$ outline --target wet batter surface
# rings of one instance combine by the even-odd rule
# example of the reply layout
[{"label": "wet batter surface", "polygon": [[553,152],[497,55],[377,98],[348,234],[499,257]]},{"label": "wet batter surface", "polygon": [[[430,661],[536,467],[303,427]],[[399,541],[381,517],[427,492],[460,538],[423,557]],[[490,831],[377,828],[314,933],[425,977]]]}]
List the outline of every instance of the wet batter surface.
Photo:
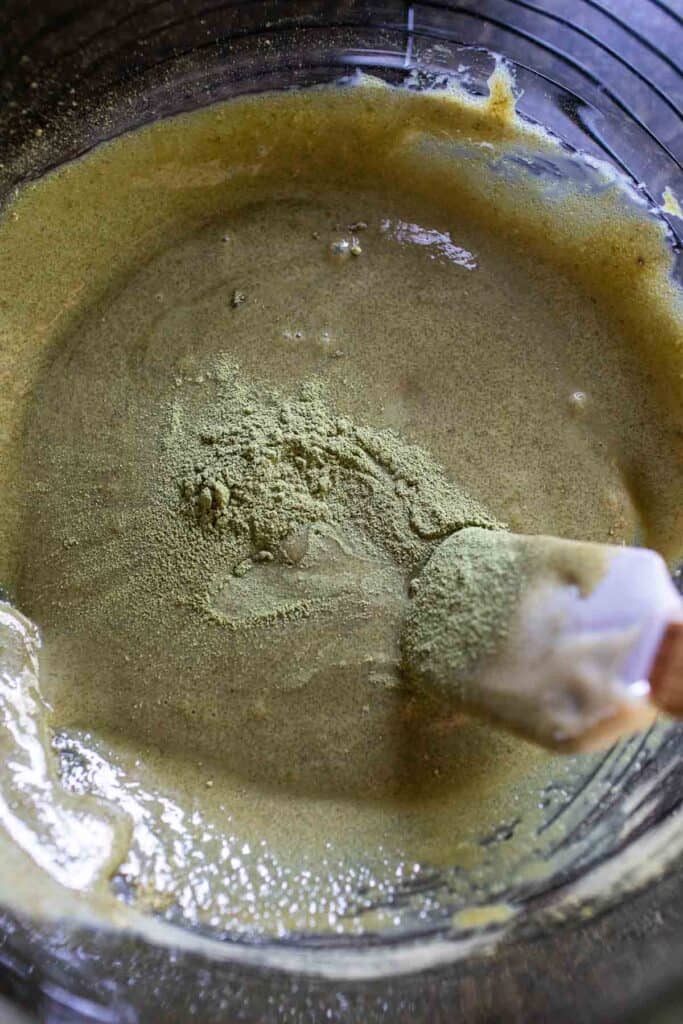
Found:
[{"label": "wet batter surface", "polygon": [[[507,523],[516,530],[624,544],[643,537],[671,554],[680,538],[673,510],[681,508],[680,412],[671,383],[681,322],[662,281],[669,265],[659,227],[632,227],[626,214],[580,264],[568,246],[557,259],[541,213],[520,228],[518,208],[472,201],[467,165],[420,152],[424,137],[454,120],[453,136],[477,144],[502,130],[457,116],[451,101],[362,86],[299,97],[234,104],[156,127],[106,147],[29,193],[2,229],[32,266],[51,248],[55,266],[22,287],[27,301],[9,333],[34,338],[33,373],[4,448],[10,521],[4,528],[3,571],[12,599],[42,630],[41,679],[62,785],[75,794],[93,794],[124,813],[113,817],[117,853],[100,883],[139,908],[222,932],[355,931],[391,927],[402,899],[428,915],[419,887],[441,869],[465,902],[492,891],[530,854],[548,780],[576,769],[447,710],[408,686],[400,668],[399,634],[414,576],[440,539],[457,526]],[[267,496],[301,485],[316,514],[292,513],[292,530],[241,525],[245,498],[235,459],[279,458],[304,401],[321,409],[315,432]],[[433,503],[402,513],[411,444],[439,495],[436,528]],[[317,445],[352,436],[369,460],[350,477]],[[649,266],[661,352],[643,335],[636,283]],[[355,504],[329,518],[323,508],[360,478],[370,481]],[[355,172],[355,188],[344,187],[336,161]],[[576,207],[576,238],[590,235]],[[389,179],[383,169],[387,151],[397,154]],[[615,314],[629,288],[635,299]]]}]

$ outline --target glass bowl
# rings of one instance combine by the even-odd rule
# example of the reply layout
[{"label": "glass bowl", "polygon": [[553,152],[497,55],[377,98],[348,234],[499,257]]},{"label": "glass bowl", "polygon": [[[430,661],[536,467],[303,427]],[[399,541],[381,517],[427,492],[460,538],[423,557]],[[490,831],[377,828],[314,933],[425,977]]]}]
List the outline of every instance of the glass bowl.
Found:
[{"label": "glass bowl", "polygon": [[[683,925],[670,910],[683,891],[671,869],[683,850],[683,729],[662,722],[602,754],[584,758],[540,794],[541,812],[532,852],[510,857],[520,823],[513,817],[482,842],[494,857],[505,847],[510,863],[505,886],[481,883],[467,904],[509,904],[515,911],[508,920],[457,918],[464,899],[445,870],[398,889],[394,902],[400,925],[389,933],[358,936],[291,935],[283,939],[216,938],[170,925],[146,934],[33,921],[6,911],[1,916],[0,988],[47,1021],[434,1021],[613,1021],[676,978]],[[535,5],[517,3],[515,17],[496,17],[496,5],[365,3],[153,3],[132,1],[125,5],[40,3],[5,12],[5,105],[0,118],[0,186],[4,196],[21,183],[125,131],[155,119],[244,94],[325,83],[366,72],[412,88],[432,88],[448,81],[481,96],[497,59],[490,46],[504,50],[514,71],[520,114],[549,128],[564,143],[556,162],[527,160],[524,172],[554,180],[574,175],[597,189],[600,175],[578,152],[608,161],[627,177],[658,218],[664,188],[683,195],[683,175],[667,133],[675,115],[661,112],[664,128],[625,104],[597,70],[586,76],[591,88],[574,91],[572,81],[583,65],[555,43],[545,44],[543,61],[517,51],[521,43],[538,48],[538,39],[523,19]],[[667,213],[670,244],[679,254],[683,222]]]}]

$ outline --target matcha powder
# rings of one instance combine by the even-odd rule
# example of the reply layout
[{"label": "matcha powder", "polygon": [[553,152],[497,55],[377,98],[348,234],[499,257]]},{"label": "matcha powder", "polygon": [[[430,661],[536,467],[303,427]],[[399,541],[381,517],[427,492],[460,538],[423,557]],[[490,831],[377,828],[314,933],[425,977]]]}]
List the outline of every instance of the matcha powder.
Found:
[{"label": "matcha powder", "polygon": [[186,463],[178,476],[179,510],[191,533],[199,532],[230,562],[233,576],[242,577],[258,563],[298,564],[305,556],[311,533],[322,527],[352,539],[357,550],[386,556],[394,565],[410,572],[423,564],[437,541],[468,526],[496,528],[499,524],[479,505],[448,480],[441,469],[425,451],[400,439],[394,432],[359,426],[332,411],[325,401],[323,384],[316,380],[305,382],[294,396],[286,400],[275,391],[248,382],[235,366],[219,364],[211,375],[215,383],[214,400],[193,431],[181,431]]},{"label": "matcha powder", "polygon": [[405,619],[401,638],[404,661],[413,675],[448,695],[466,703],[476,695],[483,666],[498,654],[509,633],[529,572],[528,560],[523,543],[506,532],[495,535],[480,529],[466,529],[449,538],[439,545],[412,586],[413,599]]}]

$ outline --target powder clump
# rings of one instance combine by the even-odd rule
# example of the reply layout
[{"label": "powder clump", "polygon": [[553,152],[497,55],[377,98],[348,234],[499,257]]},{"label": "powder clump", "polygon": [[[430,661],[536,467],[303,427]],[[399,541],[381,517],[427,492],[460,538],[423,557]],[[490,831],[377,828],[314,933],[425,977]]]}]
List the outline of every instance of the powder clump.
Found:
[{"label": "powder clump", "polygon": [[247,381],[235,366],[223,365],[213,377],[218,387],[205,421],[196,430],[191,458],[179,480],[180,511],[190,526],[219,541],[233,559],[233,572],[242,575],[246,561],[295,563],[298,531],[314,524],[329,524],[388,557],[397,566],[412,570],[426,559],[434,543],[468,525],[491,529],[500,525],[476,502],[446,478],[440,466],[422,449],[404,441],[392,431],[359,426],[328,408],[322,384],[318,380],[306,381],[291,399]]},{"label": "powder clump", "polygon": [[461,688],[458,698],[466,702],[471,688],[476,686],[483,664],[499,652],[507,637],[527,579],[528,565],[523,546],[511,540],[510,535],[477,529],[465,529],[439,545],[411,587],[412,599],[402,633],[402,651],[409,674],[438,688],[445,681],[451,696],[455,679]]}]

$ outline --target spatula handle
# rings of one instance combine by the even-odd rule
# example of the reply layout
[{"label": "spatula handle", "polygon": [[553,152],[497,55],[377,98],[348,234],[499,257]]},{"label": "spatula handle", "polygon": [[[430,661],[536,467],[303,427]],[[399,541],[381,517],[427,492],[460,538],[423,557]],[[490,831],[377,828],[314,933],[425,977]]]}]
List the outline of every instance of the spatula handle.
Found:
[{"label": "spatula handle", "polygon": [[663,635],[650,675],[651,696],[657,707],[675,717],[683,717],[683,621],[670,622]]}]

